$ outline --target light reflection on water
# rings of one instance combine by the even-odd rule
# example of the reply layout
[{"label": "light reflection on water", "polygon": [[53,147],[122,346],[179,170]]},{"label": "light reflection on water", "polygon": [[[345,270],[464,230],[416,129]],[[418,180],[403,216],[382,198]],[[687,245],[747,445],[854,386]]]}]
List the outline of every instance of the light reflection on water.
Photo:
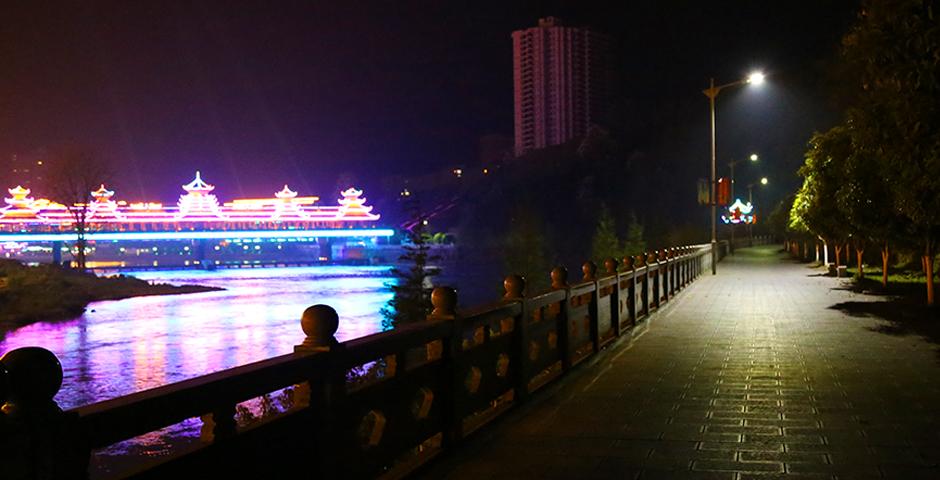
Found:
[{"label": "light reflection on water", "polygon": [[175,284],[191,283],[222,287],[227,290],[183,295],[145,297],[93,303],[85,314],[71,321],[37,323],[4,333],[0,340],[0,353],[22,346],[41,346],[54,352],[63,364],[65,379],[56,400],[65,409],[111,398],[291,352],[304,338],[299,321],[302,311],[308,306],[319,303],[331,304],[340,314],[339,340],[351,339],[379,331],[381,327],[380,309],[391,299],[389,267],[322,266],[285,268],[125,272],[142,279]]}]

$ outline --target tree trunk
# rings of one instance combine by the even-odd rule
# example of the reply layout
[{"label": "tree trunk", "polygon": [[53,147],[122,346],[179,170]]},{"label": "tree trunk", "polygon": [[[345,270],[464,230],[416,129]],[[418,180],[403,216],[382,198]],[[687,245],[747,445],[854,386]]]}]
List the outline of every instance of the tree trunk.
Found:
[{"label": "tree trunk", "polygon": [[820,262],[820,246],[818,242],[814,242],[815,250],[815,262],[818,263]]},{"label": "tree trunk", "polygon": [[884,287],[887,287],[888,281],[888,271],[889,251],[889,247],[886,241],[883,246],[881,254],[882,258],[883,268],[882,283]]},{"label": "tree trunk", "polygon": [[927,296],[927,305],[934,305],[934,292],[933,269],[933,252],[929,243],[926,249],[926,254],[923,258],[926,276]]},{"label": "tree trunk", "polygon": [[933,257],[928,255],[924,257],[926,268],[927,301],[927,305],[934,305],[934,292],[933,269]]},{"label": "tree trunk", "polygon": [[858,267],[857,276],[860,280],[864,278],[863,262],[862,263],[864,249],[856,247],[857,263],[857,269]]},{"label": "tree trunk", "polygon": [[76,259],[77,267],[80,272],[85,272],[86,268],[86,259],[85,248],[87,243],[86,239],[81,235],[76,242],[77,252]]},{"label": "tree trunk", "polygon": [[840,264],[840,254],[842,249],[841,245],[837,244],[835,246],[835,260],[834,258],[835,266],[837,269]]},{"label": "tree trunk", "polygon": [[824,265],[828,267],[829,259],[829,254],[828,243],[824,241],[823,242],[823,250],[824,262],[823,260]]}]

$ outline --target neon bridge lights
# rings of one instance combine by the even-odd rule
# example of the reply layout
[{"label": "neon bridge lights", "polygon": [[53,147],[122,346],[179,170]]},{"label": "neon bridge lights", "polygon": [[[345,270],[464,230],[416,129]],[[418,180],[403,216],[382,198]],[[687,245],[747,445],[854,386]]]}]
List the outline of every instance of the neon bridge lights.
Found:
[{"label": "neon bridge lights", "polygon": [[[86,239],[96,241],[172,240],[197,240],[290,239],[386,237],[394,236],[394,231],[390,229],[309,229],[307,230],[261,230],[201,231],[147,232],[90,232],[86,234]],[[75,233],[67,232],[57,233],[0,233],[0,242],[37,242],[74,241],[76,237]]]},{"label": "neon bridge lights", "polygon": [[185,185],[176,205],[167,207],[160,203],[115,201],[114,192],[103,185],[92,193],[89,204],[69,207],[53,200],[30,197],[31,191],[20,186],[8,189],[10,197],[4,198],[6,206],[0,209],[0,238],[21,241],[48,241],[38,239],[61,239],[74,237],[74,223],[70,209],[87,208],[87,231],[89,240],[259,238],[389,236],[391,231],[367,228],[381,217],[366,203],[362,190],[351,187],[341,193],[336,205],[318,206],[319,196],[300,197],[286,185],[271,198],[238,199],[222,204],[214,193],[215,187],[202,179],[200,172],[196,172],[195,179]]}]

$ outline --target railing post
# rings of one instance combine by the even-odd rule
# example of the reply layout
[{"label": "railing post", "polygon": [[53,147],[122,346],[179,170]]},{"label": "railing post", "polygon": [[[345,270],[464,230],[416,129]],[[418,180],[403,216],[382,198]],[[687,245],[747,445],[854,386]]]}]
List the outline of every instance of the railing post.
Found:
[{"label": "railing post", "polygon": [[530,368],[527,352],[530,339],[528,330],[529,318],[530,313],[525,298],[525,291],[526,283],[525,278],[519,275],[510,275],[505,278],[503,284],[505,292],[502,300],[507,303],[520,302],[521,312],[515,323],[515,333],[510,361],[510,366],[515,365],[513,369],[515,373],[515,398],[520,402],[525,401],[528,396],[528,385],[530,374]]},{"label": "railing post", "polygon": [[681,247],[674,249],[674,259],[676,262],[677,275],[676,278],[676,288],[677,292],[682,290],[684,286],[683,279],[683,264],[684,256],[683,251]]},{"label": "railing post", "polygon": [[671,283],[670,264],[667,252],[668,250],[665,249],[658,252],[658,259],[661,272],[660,276],[661,294],[661,302],[668,302],[671,295],[670,287]]},{"label": "railing post", "polygon": [[583,281],[593,283],[593,290],[591,296],[591,301],[588,307],[588,312],[590,323],[590,335],[592,342],[594,352],[598,352],[600,348],[599,319],[598,314],[599,292],[597,277],[597,267],[595,263],[591,261],[587,261],[582,265]]},{"label": "railing post", "polygon": [[619,337],[621,333],[620,292],[619,283],[618,264],[617,260],[611,257],[605,260],[604,265],[606,274],[614,276],[614,287],[611,292],[609,302],[611,311],[610,316],[611,324],[615,337]]},{"label": "railing post", "polygon": [[452,325],[451,334],[444,342],[442,357],[444,368],[444,389],[442,393],[444,448],[449,448],[460,442],[464,435],[462,426],[461,407],[459,396],[462,386],[462,377],[460,373],[460,358],[462,335],[462,331],[456,311],[457,299],[457,292],[452,288],[443,286],[434,288],[431,295],[431,301],[433,309],[427,320],[442,321],[450,321]]},{"label": "railing post", "polygon": [[675,295],[681,287],[680,288],[679,276],[680,278],[679,269],[679,263],[677,249],[674,247],[668,250],[668,257],[670,261],[670,275],[671,295]]},{"label": "railing post", "polygon": [[659,308],[660,304],[660,271],[658,261],[658,251],[655,251],[648,254],[647,261],[648,270],[654,265],[657,267],[653,275],[651,289],[652,304],[651,307]]},{"label": "railing post", "polygon": [[315,467],[322,478],[339,478],[341,470],[342,452],[338,446],[348,443],[340,440],[349,436],[347,432],[340,431],[336,424],[336,419],[340,417],[344,402],[342,400],[345,390],[345,373],[337,365],[336,356],[339,352],[339,346],[335,336],[339,323],[338,313],[331,307],[322,303],[306,308],[301,317],[301,326],[306,338],[301,344],[294,347],[294,352],[298,354],[331,354],[326,371],[309,372],[307,388],[298,388],[301,401],[306,400],[312,423],[312,434],[315,445]]},{"label": "railing post", "polygon": [[695,273],[692,277],[693,279],[697,278],[702,272],[702,262],[705,260],[702,260],[703,256],[700,251],[696,251],[694,256],[695,260],[693,264],[695,267]]},{"label": "railing post", "polygon": [[571,366],[570,349],[570,333],[569,329],[570,307],[570,290],[568,282],[568,272],[565,267],[557,266],[551,272],[551,288],[555,290],[565,290],[564,304],[560,315],[558,328],[559,344],[559,352],[561,352],[562,366],[564,371],[569,370]]},{"label": "railing post", "polygon": [[622,260],[623,270],[630,272],[631,278],[628,290],[628,296],[627,300],[628,304],[628,313],[631,325],[635,325],[637,321],[636,289],[636,272],[634,258],[630,256],[625,256]]},{"label": "railing post", "polygon": [[0,460],[0,478],[22,479],[86,479],[90,453],[86,436],[79,427],[77,415],[63,412],[54,400],[63,381],[63,372],[60,362],[52,352],[39,347],[25,347],[12,350],[0,357]]},{"label": "railing post", "polygon": [[642,282],[640,290],[642,303],[642,311],[644,316],[648,316],[650,312],[649,293],[650,287],[649,268],[646,264],[646,254],[636,255],[635,270],[643,269]]}]

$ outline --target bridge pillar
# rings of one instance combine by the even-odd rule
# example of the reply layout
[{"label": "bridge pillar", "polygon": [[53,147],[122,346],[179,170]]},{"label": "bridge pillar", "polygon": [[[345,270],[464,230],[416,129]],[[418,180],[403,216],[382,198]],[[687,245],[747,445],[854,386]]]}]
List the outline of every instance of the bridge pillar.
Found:
[{"label": "bridge pillar", "polygon": [[62,243],[61,241],[52,241],[52,263],[60,267],[62,263],[62,257],[61,253]]},{"label": "bridge pillar", "polygon": [[317,242],[319,247],[319,257],[324,260],[328,262],[332,262],[333,260],[332,250],[333,242],[332,238],[318,238]]},{"label": "bridge pillar", "polygon": [[206,252],[208,240],[204,239],[198,239],[200,240],[195,240],[193,246],[194,260],[199,261],[200,265],[205,262]]}]

